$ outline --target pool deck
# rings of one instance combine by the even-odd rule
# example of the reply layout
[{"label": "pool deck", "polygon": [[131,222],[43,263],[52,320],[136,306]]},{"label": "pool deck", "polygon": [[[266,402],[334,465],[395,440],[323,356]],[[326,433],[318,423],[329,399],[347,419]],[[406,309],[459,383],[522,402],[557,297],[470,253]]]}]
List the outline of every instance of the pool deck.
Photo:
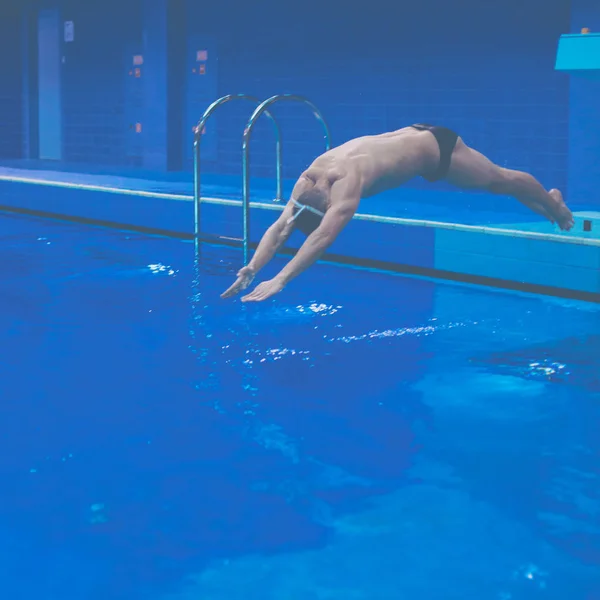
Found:
[{"label": "pool deck", "polygon": [[[531,214],[509,199],[441,190],[418,190],[407,188],[365,202],[360,212],[331,248],[330,259],[338,262],[467,281],[600,302],[600,211],[575,210],[576,224],[574,231],[566,234],[550,224],[531,219]],[[194,231],[193,183],[191,173],[156,174],[137,170],[112,170],[81,165],[55,165],[39,161],[17,161],[0,164],[0,207],[4,210],[192,238]],[[217,242],[231,243],[242,236],[240,178],[205,175],[203,179],[201,215],[202,233]],[[274,181],[252,178],[251,243],[256,243],[284,202],[273,202]],[[294,234],[288,246],[291,252],[303,242],[301,236]],[[284,196],[288,197],[294,182],[284,181]],[[373,244],[364,244],[364,239],[377,241]]]}]

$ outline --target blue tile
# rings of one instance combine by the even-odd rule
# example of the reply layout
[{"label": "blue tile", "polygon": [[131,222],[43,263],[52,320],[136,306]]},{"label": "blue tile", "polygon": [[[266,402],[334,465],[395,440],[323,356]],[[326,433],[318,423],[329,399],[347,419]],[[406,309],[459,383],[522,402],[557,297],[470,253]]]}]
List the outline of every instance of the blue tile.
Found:
[{"label": "blue tile", "polygon": [[[226,3],[188,3],[188,34],[213,34],[219,42],[219,94],[246,91],[261,97],[288,90],[313,98],[331,122],[335,143],[386,128],[396,128],[415,120],[431,119],[456,128],[468,141],[503,165],[532,171],[545,185],[567,188],[567,165],[571,160],[571,182],[579,200],[597,206],[598,179],[592,166],[597,157],[597,147],[583,147],[589,140],[589,124],[575,118],[578,110],[584,118],[594,113],[595,106],[588,82],[581,86],[539,64],[553,65],[558,35],[570,29],[568,4],[539,18],[540,2],[527,3],[517,0],[506,0],[504,14],[520,13],[516,21],[494,15],[495,28],[479,27],[473,19],[463,19],[441,2],[437,16],[428,15],[419,3],[403,5],[404,23],[428,22],[437,35],[424,36],[404,28],[402,35],[393,35],[392,25],[378,21],[376,27],[364,27],[365,20],[375,25],[375,16],[361,14],[359,36],[349,34],[353,23],[325,31],[325,25],[315,24],[310,9],[296,16],[295,28],[314,32],[310,44],[302,44],[281,34],[289,28],[287,11],[264,12],[237,8],[237,24],[233,23]],[[77,21],[78,42],[64,49],[65,156],[70,160],[118,165],[140,164],[138,157],[128,155],[125,56],[142,38],[137,2],[109,2],[110,10],[100,10],[72,0],[65,0],[65,17]],[[278,107],[284,133],[284,174],[294,178],[320,150],[315,122],[307,112],[290,106]],[[225,109],[217,124],[219,135],[217,158],[209,167],[216,172],[236,175],[240,170],[240,132],[247,110],[241,105]],[[20,137],[20,74],[13,61],[5,61],[0,68],[0,95],[10,103],[3,112],[6,130],[0,141],[0,154],[15,152],[12,140]],[[274,177],[272,140],[266,123],[258,122],[253,150],[253,169],[262,176]],[[0,45],[7,56],[17,28],[1,21]],[[482,14],[480,2],[469,0],[463,14]],[[570,158],[567,125],[575,132],[578,143],[572,146]],[[308,0],[308,6],[322,11],[322,3]],[[569,98],[575,104],[569,119]],[[523,23],[536,23],[535,27],[523,28]],[[485,40],[477,33],[485,30]],[[409,185],[422,186],[420,180]]]},{"label": "blue tile", "polygon": [[386,224],[354,220],[347,227],[331,247],[331,252],[368,259],[380,261],[386,261],[432,269],[434,265],[434,229],[426,227],[416,227],[397,225],[393,226]]},{"label": "blue tile", "polygon": [[578,267],[586,269],[600,269],[600,247],[572,243],[574,244],[536,240],[530,240],[530,259],[539,262]]},{"label": "blue tile", "polygon": [[451,250],[436,251],[435,264],[435,268],[439,270],[481,276],[486,276],[490,271],[490,261],[495,259],[487,255],[477,254],[470,252],[463,252]]}]

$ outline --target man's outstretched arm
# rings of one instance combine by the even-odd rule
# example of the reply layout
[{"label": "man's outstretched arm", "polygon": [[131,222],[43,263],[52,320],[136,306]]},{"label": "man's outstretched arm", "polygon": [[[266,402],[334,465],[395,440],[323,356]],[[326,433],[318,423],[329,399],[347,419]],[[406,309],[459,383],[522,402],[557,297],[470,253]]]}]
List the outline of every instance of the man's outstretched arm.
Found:
[{"label": "man's outstretched arm", "polygon": [[281,291],[289,282],[316,262],[337,237],[356,212],[360,199],[358,188],[350,182],[342,180],[333,185],[331,195],[331,206],[327,211],[318,228],[311,234],[307,238],[292,260],[272,280],[261,283],[254,291],[242,298],[242,301],[262,301]]},{"label": "man's outstretched arm", "polygon": [[252,282],[257,273],[270,261],[278,250],[285,242],[289,237],[293,228],[293,224],[288,224],[289,219],[293,216],[293,205],[290,201],[276,222],[271,225],[263,236],[249,264],[238,272],[238,277],[234,284],[221,295],[221,298],[228,298],[246,289]]}]

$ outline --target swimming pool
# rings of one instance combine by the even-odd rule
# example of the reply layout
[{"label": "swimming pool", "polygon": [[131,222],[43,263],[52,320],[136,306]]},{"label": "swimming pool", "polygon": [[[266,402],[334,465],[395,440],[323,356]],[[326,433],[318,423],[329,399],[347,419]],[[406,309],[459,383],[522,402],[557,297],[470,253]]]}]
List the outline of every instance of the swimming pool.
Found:
[{"label": "swimming pool", "polygon": [[589,600],[600,595],[599,455],[600,323],[597,305],[478,288],[319,264],[271,302],[255,306],[218,300],[241,262],[238,250],[206,246],[196,265],[192,242],[4,214],[0,218],[4,270],[0,288],[2,340],[1,419],[0,571],[6,598],[48,600],[244,600],[399,599]]}]

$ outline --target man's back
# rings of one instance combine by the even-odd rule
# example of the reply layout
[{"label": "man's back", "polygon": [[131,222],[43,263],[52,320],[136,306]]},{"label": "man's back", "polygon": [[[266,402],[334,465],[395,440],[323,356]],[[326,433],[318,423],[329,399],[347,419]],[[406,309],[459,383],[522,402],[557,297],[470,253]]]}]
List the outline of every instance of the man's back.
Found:
[{"label": "man's back", "polygon": [[398,186],[429,169],[439,158],[439,152],[435,139],[428,132],[418,131],[412,128],[406,128],[379,135],[356,138],[330,150],[317,158],[304,174],[313,181],[339,179],[349,172],[358,173],[361,183],[361,197],[365,198]]}]

